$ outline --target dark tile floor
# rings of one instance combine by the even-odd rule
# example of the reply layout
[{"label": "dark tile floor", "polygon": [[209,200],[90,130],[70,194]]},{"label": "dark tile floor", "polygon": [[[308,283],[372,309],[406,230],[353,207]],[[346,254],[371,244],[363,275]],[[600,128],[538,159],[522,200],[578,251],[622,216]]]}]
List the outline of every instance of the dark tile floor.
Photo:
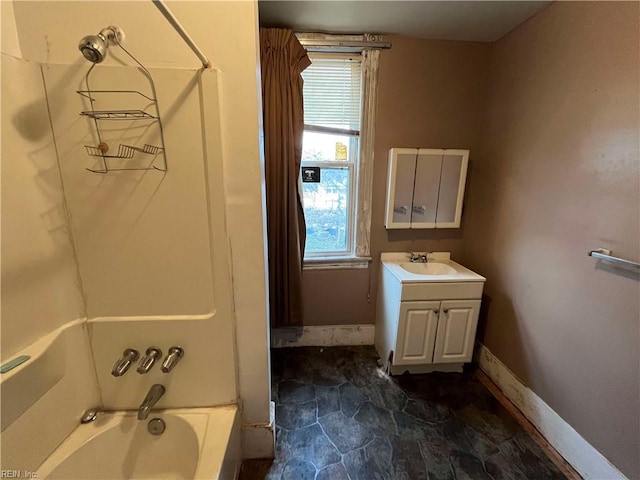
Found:
[{"label": "dark tile floor", "polygon": [[322,480],[455,479],[564,479],[563,475],[501,405],[471,373],[440,373],[387,377],[377,365],[377,355],[373,346],[359,347],[306,347],[272,350],[272,395],[276,405],[276,457],[274,462],[246,462],[240,477],[245,480],[262,479]]}]

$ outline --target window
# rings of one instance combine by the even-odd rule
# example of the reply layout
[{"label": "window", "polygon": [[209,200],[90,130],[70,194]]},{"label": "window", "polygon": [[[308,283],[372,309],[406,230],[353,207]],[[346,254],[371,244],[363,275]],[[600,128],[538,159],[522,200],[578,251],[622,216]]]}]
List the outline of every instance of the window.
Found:
[{"label": "window", "polygon": [[302,73],[304,81],[305,130],[304,134],[301,179],[319,169],[320,179],[319,183],[303,182],[302,194],[307,226],[307,243],[303,268],[366,268],[370,259],[370,237],[377,80],[380,50],[392,47],[378,35],[333,35],[313,33],[296,33],[297,38],[307,50],[313,63]]},{"label": "window", "polygon": [[[304,81],[304,130],[301,176],[307,235],[305,258],[355,256],[356,197],[358,181],[360,150],[360,134],[362,107],[362,59],[360,54],[309,54],[312,63],[302,74]],[[320,170],[319,182],[306,182],[313,174],[307,175],[311,166]]]}]

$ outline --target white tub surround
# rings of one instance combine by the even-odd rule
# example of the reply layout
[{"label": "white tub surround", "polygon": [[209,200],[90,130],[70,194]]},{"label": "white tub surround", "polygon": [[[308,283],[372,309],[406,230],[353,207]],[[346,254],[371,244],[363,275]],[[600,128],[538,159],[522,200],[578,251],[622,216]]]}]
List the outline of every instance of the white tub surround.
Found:
[{"label": "white tub surround", "polygon": [[[20,288],[21,304],[12,326],[29,335],[15,343],[15,352],[66,321],[79,317],[127,322],[154,320],[161,329],[167,317],[182,317],[184,329],[170,327],[174,339],[189,330],[196,336],[185,348],[185,356],[172,373],[161,378],[167,390],[159,406],[199,406],[241,401],[243,434],[255,437],[244,444],[257,446],[255,451],[244,451],[247,457],[273,455],[273,434],[270,421],[269,338],[264,241],[265,237],[263,175],[260,147],[259,82],[255,74],[259,60],[257,2],[181,2],[174,12],[205,53],[216,52],[211,58],[216,70],[194,69],[192,52],[176,41],[175,33],[151,2],[102,2],[113,21],[127,32],[126,46],[146,65],[154,77],[170,167],[169,172],[123,172],[102,177],[85,171],[92,159],[85,154],[86,127],[77,117],[87,99],[76,94],[89,67],[75,47],[79,39],[103,26],[81,29],[97,20],[94,2],[7,2],[2,4],[3,51],[15,56],[24,53],[33,81],[8,82],[19,95],[12,95],[17,113],[34,113],[34,121],[24,123],[36,131],[50,115],[57,148],[49,134],[36,143],[22,140],[10,165],[20,173],[5,176],[13,183],[20,229],[11,229],[19,247],[24,238],[35,238],[31,228],[24,230],[26,218],[36,219],[41,231],[59,246],[70,231],[73,237],[86,308],[68,311],[76,304],[83,306],[81,294],[63,305],[60,287],[72,284],[51,274],[62,265],[61,247],[38,257],[31,249],[11,271],[23,273],[35,272],[33,286],[45,285],[45,279],[56,279],[36,293]],[[127,329],[104,327],[104,333],[117,335],[113,346],[104,345],[104,357],[96,353],[96,370],[105,400],[113,407],[139,404],[158,370],[157,364],[145,377],[135,373],[135,365],[123,378],[108,378]],[[125,67],[111,54],[93,73],[105,89],[148,89],[148,84],[134,66]],[[57,221],[62,209],[53,189],[58,168],[65,187],[64,198],[69,214],[66,223]],[[150,335],[134,347],[144,349],[166,339],[160,347],[167,348],[174,343],[144,327]],[[47,194],[45,206],[33,201],[37,196],[27,183]],[[144,50],[149,34],[161,41],[158,48]],[[97,352],[103,340],[92,337]],[[67,22],[79,28],[58,28]],[[192,385],[193,396],[181,387]],[[200,365],[213,367],[203,374]],[[25,108],[36,102],[40,109]],[[3,321],[3,335],[10,327]],[[130,391],[134,378],[140,382]],[[202,314],[212,318],[201,322]],[[46,96],[41,85],[44,76]]]},{"label": "white tub surround", "polygon": [[[158,403],[156,408],[209,407],[237,403],[233,345],[232,319],[213,314],[190,317],[182,316],[143,318],[136,317],[128,318],[124,317],[93,319],[87,323],[103,407],[109,410],[120,410],[137,409],[152,385],[161,383],[167,390]],[[135,371],[141,360],[136,361],[123,376],[115,377],[111,374],[112,367],[126,348],[135,348],[142,356],[150,346],[160,347],[163,356],[145,375]],[[161,363],[166,357],[171,346],[178,346],[184,348],[184,355],[170,373],[161,372]]]},{"label": "white tub surround", "polygon": [[422,262],[411,262],[409,253],[382,253],[375,335],[375,346],[388,372],[392,374],[413,373],[425,373],[434,371],[449,372],[461,372],[464,363],[471,361],[484,282],[485,278],[452,261],[448,252],[415,253]]},{"label": "white tub surround", "polygon": [[[240,462],[239,425],[237,408],[233,406],[205,409],[183,409],[152,412],[148,420],[138,421],[135,412],[122,412],[100,413],[95,421],[78,427],[42,465],[37,472],[39,478],[73,480],[107,479],[111,480],[128,479],[207,479],[234,480],[239,472]],[[160,436],[151,435],[147,429],[148,421],[157,417],[165,422],[166,429]]]},{"label": "white tub surround", "polygon": [[38,466],[78,425],[80,417],[85,410],[99,405],[99,396],[94,374],[84,318],[78,319],[59,328],[18,353],[31,356],[28,361],[1,376],[1,394],[2,442],[1,469],[6,470],[35,471]]},{"label": "white tub surround", "polygon": [[[213,338],[227,345],[230,341],[207,329],[223,328],[210,319],[163,319],[112,321],[79,319],[64,326],[18,353],[32,358],[2,376],[2,469],[38,473],[38,478],[82,479],[155,478],[236,479],[240,463],[240,418],[235,404],[210,408],[182,408],[178,410],[157,410],[177,403],[189,406],[193,403],[236,402],[234,385],[216,365],[229,363],[217,358],[198,342],[207,342],[209,348]],[[163,373],[157,363],[148,374],[138,374],[135,361],[124,376],[116,378],[111,375],[113,363],[110,352],[116,347],[115,358],[122,353],[118,341],[142,351],[152,343],[166,350],[175,341],[185,348],[185,355],[171,373]],[[163,384],[167,392],[154,407],[146,421],[138,421],[136,411],[153,383]],[[101,408],[100,395],[109,401],[111,409],[119,405],[130,411],[101,412],[93,423],[79,424],[85,410]],[[154,418],[165,418],[167,429],[160,437],[147,433],[147,422]],[[91,332],[96,362],[92,359],[87,329]],[[94,365],[102,382],[99,394]],[[226,375],[235,378],[232,364]],[[221,375],[219,385],[211,377]],[[110,377],[114,384],[105,383],[105,377]],[[209,369],[209,373],[201,371],[200,367]],[[225,355],[220,347],[218,354]]]}]

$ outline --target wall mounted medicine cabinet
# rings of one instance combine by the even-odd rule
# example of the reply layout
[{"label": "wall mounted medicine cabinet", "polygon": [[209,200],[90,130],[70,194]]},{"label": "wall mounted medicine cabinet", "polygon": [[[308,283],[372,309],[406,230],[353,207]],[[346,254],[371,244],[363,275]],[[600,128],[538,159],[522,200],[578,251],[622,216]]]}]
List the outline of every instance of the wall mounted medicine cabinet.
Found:
[{"label": "wall mounted medicine cabinet", "polygon": [[386,229],[400,229],[459,228],[460,224],[468,164],[469,150],[437,149],[391,148],[389,154],[389,168],[385,224]]}]

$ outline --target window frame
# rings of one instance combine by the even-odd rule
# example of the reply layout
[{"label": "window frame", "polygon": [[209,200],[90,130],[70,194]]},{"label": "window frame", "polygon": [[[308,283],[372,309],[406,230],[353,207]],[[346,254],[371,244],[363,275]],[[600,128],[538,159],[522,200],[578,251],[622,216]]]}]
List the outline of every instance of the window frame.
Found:
[{"label": "window frame", "polygon": [[318,167],[322,169],[347,169],[349,178],[349,189],[347,197],[347,212],[346,241],[347,249],[344,251],[339,251],[305,252],[305,256],[304,260],[319,259],[330,257],[342,257],[353,256],[355,250],[354,245],[354,231],[353,224],[355,220],[354,216],[355,202],[354,188],[355,166],[353,163],[344,161],[324,161],[320,162],[304,162],[303,166]]},{"label": "window frame", "polygon": [[[362,73],[361,102],[361,121],[358,139],[358,156],[354,170],[350,177],[352,194],[350,200],[349,222],[352,232],[350,253],[343,253],[332,255],[328,252],[305,254],[303,269],[367,268],[371,259],[370,245],[371,225],[375,123],[380,48],[390,48],[390,44],[382,43],[381,35],[335,35],[304,33],[296,33],[297,38],[309,52],[360,54],[361,58]],[[337,131],[333,133],[345,133]],[[336,162],[330,164],[335,166]]]}]

